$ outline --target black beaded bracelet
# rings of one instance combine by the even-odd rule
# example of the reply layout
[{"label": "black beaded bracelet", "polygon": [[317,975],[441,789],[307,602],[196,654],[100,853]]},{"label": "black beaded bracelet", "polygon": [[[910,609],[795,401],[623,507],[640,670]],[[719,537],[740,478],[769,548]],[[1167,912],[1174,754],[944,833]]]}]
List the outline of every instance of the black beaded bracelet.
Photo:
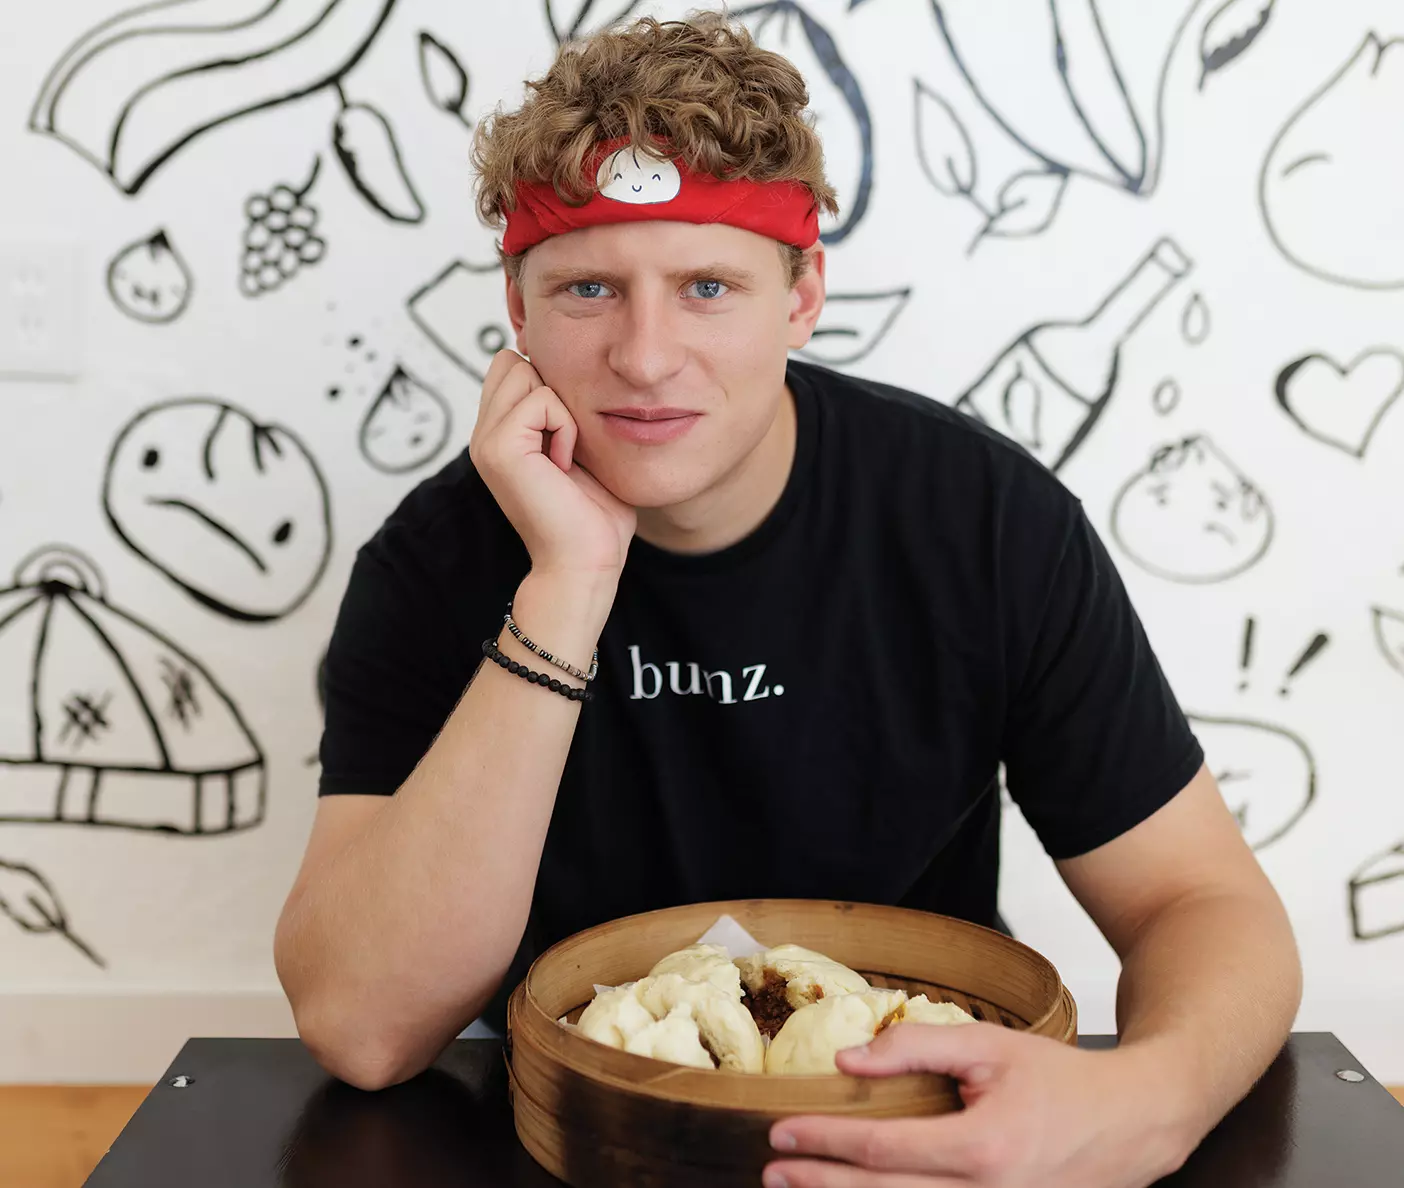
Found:
[{"label": "black beaded bracelet", "polygon": [[551,677],[547,674],[535,672],[500,652],[494,639],[490,638],[483,641],[482,650],[485,657],[511,673],[566,697],[570,700],[588,702],[594,700],[594,694],[588,689],[571,686]]}]

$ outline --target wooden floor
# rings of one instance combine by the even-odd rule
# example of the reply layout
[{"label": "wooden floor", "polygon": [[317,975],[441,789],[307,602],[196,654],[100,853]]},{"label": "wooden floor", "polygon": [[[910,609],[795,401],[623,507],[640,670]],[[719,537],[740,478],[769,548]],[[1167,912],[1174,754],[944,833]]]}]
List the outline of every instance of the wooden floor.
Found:
[{"label": "wooden floor", "polygon": [[[142,1086],[0,1086],[0,1184],[17,1188],[79,1188],[108,1149],[149,1090]],[[1390,1090],[1404,1105],[1404,1085]]]}]

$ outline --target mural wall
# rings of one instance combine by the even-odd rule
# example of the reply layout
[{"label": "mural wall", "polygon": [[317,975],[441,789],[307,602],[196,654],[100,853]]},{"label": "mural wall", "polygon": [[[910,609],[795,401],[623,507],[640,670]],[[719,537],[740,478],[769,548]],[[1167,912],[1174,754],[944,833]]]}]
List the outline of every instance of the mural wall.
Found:
[{"label": "mural wall", "polygon": [[[546,66],[561,41],[628,14],[682,15],[671,0],[470,0],[74,0],[47,10],[0,10],[0,273],[43,289],[36,261],[72,261],[82,362],[76,380],[0,359],[0,995],[276,994],[270,935],[315,809],[318,667],[354,552],[404,493],[467,445],[486,362],[510,339],[490,234],[474,221],[467,151],[476,120]],[[1241,827],[1287,902],[1307,956],[1308,991],[1299,1026],[1336,1031],[1380,1077],[1404,1082],[1404,798],[1397,753],[1404,702],[1404,380],[1404,13],[1375,0],[769,0],[732,11],[805,72],[842,211],[822,223],[832,293],[806,358],[914,389],[993,426],[1031,450],[1081,497],[1111,548]],[[1019,935],[1054,958],[1078,996],[1089,1031],[1111,1029],[1115,963],[1015,811],[1008,815],[1001,906]]]}]

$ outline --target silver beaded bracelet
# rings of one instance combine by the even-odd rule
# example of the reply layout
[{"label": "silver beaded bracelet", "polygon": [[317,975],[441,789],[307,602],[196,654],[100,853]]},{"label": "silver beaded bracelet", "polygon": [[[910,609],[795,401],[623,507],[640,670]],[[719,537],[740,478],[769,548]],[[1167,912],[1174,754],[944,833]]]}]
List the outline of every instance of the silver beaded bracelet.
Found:
[{"label": "silver beaded bracelet", "polygon": [[510,632],[522,645],[548,663],[553,665],[579,680],[587,682],[594,681],[598,667],[598,650],[594,651],[588,672],[583,672],[541,648],[523,634],[513,620],[510,603],[504,618],[504,622]]}]

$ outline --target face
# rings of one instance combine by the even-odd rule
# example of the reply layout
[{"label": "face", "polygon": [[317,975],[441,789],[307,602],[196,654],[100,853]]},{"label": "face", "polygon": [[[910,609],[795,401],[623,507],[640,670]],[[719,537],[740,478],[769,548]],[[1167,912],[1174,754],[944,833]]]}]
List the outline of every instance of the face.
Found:
[{"label": "face", "polygon": [[211,608],[241,620],[276,619],[300,604],[321,576],[331,547],[328,491],[312,458],[298,440],[282,427],[258,424],[241,411],[212,400],[194,399],[161,405],[143,412],[121,432],[110,456],[104,494],[105,510],[120,535],[134,550]]},{"label": "face", "polygon": [[508,303],[520,350],[566,405],[579,429],[575,456],[607,489],[635,508],[662,508],[686,503],[738,474],[778,422],[788,350],[806,344],[823,303],[822,252],[814,250],[809,271],[792,290],[775,241],[731,226],[648,221],[589,228],[550,238],[529,251],[518,283],[508,281]]},{"label": "face", "polygon": [[191,278],[188,268],[176,253],[164,232],[157,232],[149,238],[129,245],[109,264],[108,289],[113,300],[124,313],[141,321],[163,323],[172,321],[184,311],[190,300]]},{"label": "face", "polygon": [[1249,568],[1265,554],[1273,532],[1273,515],[1264,495],[1207,438],[1200,435],[1158,450],[1145,470],[1134,476],[1121,490],[1112,509],[1115,538],[1138,565],[1156,575],[1188,584],[1222,581]]}]

